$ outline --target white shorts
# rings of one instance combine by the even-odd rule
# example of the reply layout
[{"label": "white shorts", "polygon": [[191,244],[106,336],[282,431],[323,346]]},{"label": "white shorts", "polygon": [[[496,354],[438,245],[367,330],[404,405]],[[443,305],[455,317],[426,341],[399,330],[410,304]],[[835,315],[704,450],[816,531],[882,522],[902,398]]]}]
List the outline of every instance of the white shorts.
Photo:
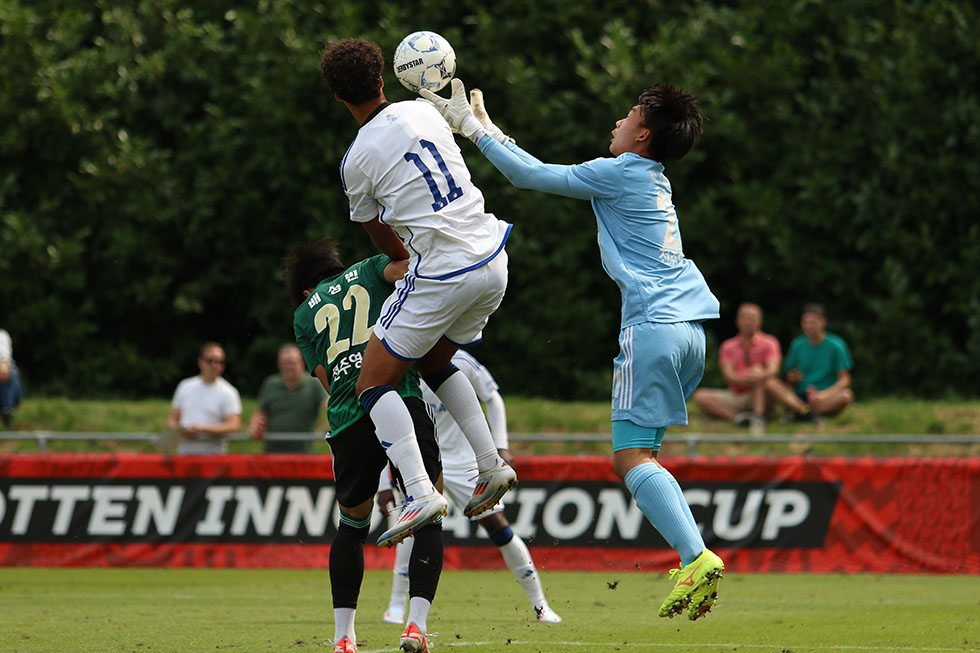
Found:
[{"label": "white shorts", "polygon": [[482,340],[482,331],[491,315],[501,303],[507,286],[507,253],[502,251],[485,265],[444,280],[420,279],[409,273],[396,284],[395,290],[382,307],[374,332],[391,354],[402,360],[417,360],[427,354],[442,337],[459,346],[474,344]]},{"label": "white shorts", "polygon": [[[450,510],[457,514],[462,515],[475,487],[477,472],[475,464],[473,468],[461,470],[457,469],[443,469],[443,495],[450,501]],[[489,510],[479,515],[470,521],[478,521],[488,516],[502,512],[504,508],[504,503],[502,498]]]}]

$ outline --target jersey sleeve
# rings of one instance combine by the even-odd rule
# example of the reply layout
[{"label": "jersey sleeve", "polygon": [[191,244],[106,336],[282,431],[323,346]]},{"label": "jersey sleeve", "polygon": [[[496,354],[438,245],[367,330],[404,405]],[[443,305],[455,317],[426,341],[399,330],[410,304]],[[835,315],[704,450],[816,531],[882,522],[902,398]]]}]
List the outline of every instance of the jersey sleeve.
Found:
[{"label": "jersey sleeve", "polygon": [[782,370],[784,374],[795,368],[797,368],[799,364],[798,358],[799,344],[799,339],[797,338],[792,341],[782,365]]},{"label": "jersey sleeve", "polygon": [[241,415],[242,411],[242,405],[239,392],[235,387],[228,383],[226,387],[224,406],[224,417],[231,415]]},{"label": "jersey sleeve", "polygon": [[766,361],[775,360],[780,360],[782,356],[781,346],[777,338],[771,336],[766,339],[768,351],[766,353]]},{"label": "jersey sleeve", "polygon": [[296,343],[301,352],[310,375],[314,375],[316,367],[319,363],[314,346],[306,330],[303,326],[300,321],[298,313],[294,320],[294,332]]},{"label": "jersey sleeve", "polygon": [[385,277],[384,273],[387,266],[392,260],[390,257],[384,254],[379,254],[369,259],[371,268],[381,282],[387,284],[389,283]]},{"label": "jersey sleeve", "polygon": [[737,353],[735,350],[736,344],[731,338],[722,343],[719,349],[719,364],[729,363],[734,364],[737,362]]},{"label": "jersey sleeve", "polygon": [[478,398],[484,406],[488,423],[496,449],[509,449],[509,437],[506,419],[506,411],[503,400],[498,391],[498,386],[488,369],[470,355],[464,352],[459,352],[453,357],[453,361],[468,379],[473,387]]},{"label": "jersey sleeve", "polygon": [[491,137],[487,136],[480,139],[478,146],[491,163],[514,185],[521,188],[541,191],[577,199],[610,198],[618,196],[621,192],[621,173],[616,159],[600,159],[572,166],[542,163],[513,143],[504,146]]},{"label": "jersey sleeve", "polygon": [[474,389],[478,398],[481,402],[485,403],[491,399],[498,388],[498,386],[487,368],[481,364],[474,358],[465,352],[462,352],[453,358],[453,362],[462,373],[467,377]]},{"label": "jersey sleeve", "polygon": [[3,329],[0,329],[0,361],[12,361],[12,341],[7,331]]},{"label": "jersey sleeve", "polygon": [[373,195],[373,185],[368,177],[356,162],[350,157],[348,153],[341,165],[341,178],[344,189],[349,201],[350,213],[350,219],[355,222],[363,223],[372,220],[380,214],[380,206]]},{"label": "jersey sleeve", "polygon": [[187,384],[186,380],[181,380],[176,388],[170,405],[174,408],[182,408],[186,391]]},{"label": "jersey sleeve", "polygon": [[257,408],[268,413],[270,402],[269,392],[271,383],[273,377],[270,376],[265,379],[260,387],[260,388],[257,398]]},{"label": "jersey sleeve", "polygon": [[835,357],[836,371],[838,373],[845,370],[850,371],[853,367],[853,361],[846,343],[842,339],[838,339],[835,341],[837,353]]}]

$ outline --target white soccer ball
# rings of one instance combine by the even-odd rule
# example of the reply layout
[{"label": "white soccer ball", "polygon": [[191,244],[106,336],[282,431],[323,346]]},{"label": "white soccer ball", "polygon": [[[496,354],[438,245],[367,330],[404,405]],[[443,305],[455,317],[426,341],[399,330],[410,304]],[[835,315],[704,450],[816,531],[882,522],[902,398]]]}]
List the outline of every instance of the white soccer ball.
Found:
[{"label": "white soccer ball", "polygon": [[416,93],[424,88],[436,93],[446,86],[456,73],[456,58],[453,48],[446,39],[436,33],[428,31],[419,31],[406,36],[396,48],[393,59],[395,76],[403,86]]}]

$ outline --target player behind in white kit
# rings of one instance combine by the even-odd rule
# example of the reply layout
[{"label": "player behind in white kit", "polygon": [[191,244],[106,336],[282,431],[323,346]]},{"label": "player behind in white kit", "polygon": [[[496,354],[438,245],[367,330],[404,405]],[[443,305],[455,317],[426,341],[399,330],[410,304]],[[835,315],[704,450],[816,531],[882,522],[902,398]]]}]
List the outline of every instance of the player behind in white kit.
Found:
[{"label": "player behind in white kit", "polygon": [[507,281],[507,256],[504,248],[511,226],[485,212],[483,197],[472,181],[452,133],[440,115],[427,101],[388,103],[382,93],[384,57],[376,44],[362,39],[345,39],[327,45],[321,59],[323,77],[337,100],[343,102],[361,127],[341,163],[341,179],[349,200],[351,220],[362,223],[377,247],[395,260],[410,258],[409,270],[387,301],[372,334],[365,328],[359,335],[368,341],[356,390],[376,429],[377,437],[402,476],[408,495],[396,524],[379,538],[378,545],[393,545],[446,512],[447,502],[434,488],[426,475],[408,410],[394,388],[410,366],[415,363],[425,382],[438,396],[462,430],[474,452],[480,475],[464,514],[473,516],[489,510],[516,481],[516,473],[498,456],[485,418],[471,384],[450,362],[458,347],[481,341],[484,326],[503,298]]},{"label": "player behind in white kit", "polygon": [[[503,502],[499,501],[491,510],[478,517],[478,522],[486,531],[531,602],[537,621],[544,623],[560,623],[562,618],[550,608],[529,550],[521,538],[515,534],[503,513]],[[474,458],[464,436],[437,396],[423,386],[423,398],[435,414],[436,434],[443,465],[444,491],[457,509],[461,512],[474,487]],[[468,378],[485,408],[493,438],[499,454],[510,464],[512,460],[509,450],[505,406],[496,382],[488,370],[468,353],[459,350],[451,360]],[[389,606],[383,618],[386,623],[403,623],[405,618],[405,605],[409,584],[409,563],[414,539],[407,539],[398,545],[393,572],[392,592]],[[382,512],[387,513],[387,506],[394,498],[387,469],[383,474],[377,500]]]}]

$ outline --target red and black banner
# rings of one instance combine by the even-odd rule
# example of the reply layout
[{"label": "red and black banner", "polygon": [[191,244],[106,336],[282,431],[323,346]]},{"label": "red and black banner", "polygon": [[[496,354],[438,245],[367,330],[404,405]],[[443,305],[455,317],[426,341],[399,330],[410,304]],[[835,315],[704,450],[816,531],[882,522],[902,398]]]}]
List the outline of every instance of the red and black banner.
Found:
[{"label": "red and black banner", "polygon": [[[91,566],[326,567],[338,516],[330,456],[288,455],[170,456],[158,455],[48,454],[0,456],[0,565]],[[945,573],[980,574],[980,458],[701,458],[664,460],[680,483],[708,546],[723,556],[733,571]],[[606,457],[528,457],[517,460],[520,484],[507,498],[506,514],[516,532],[528,542],[539,567],[550,569],[660,569],[676,566],[677,558],[637,508]],[[504,564],[477,525],[452,512],[444,521],[447,568],[497,568]],[[394,552],[366,546],[368,568],[388,567]],[[374,515],[373,538],[385,528],[380,515]]]}]

